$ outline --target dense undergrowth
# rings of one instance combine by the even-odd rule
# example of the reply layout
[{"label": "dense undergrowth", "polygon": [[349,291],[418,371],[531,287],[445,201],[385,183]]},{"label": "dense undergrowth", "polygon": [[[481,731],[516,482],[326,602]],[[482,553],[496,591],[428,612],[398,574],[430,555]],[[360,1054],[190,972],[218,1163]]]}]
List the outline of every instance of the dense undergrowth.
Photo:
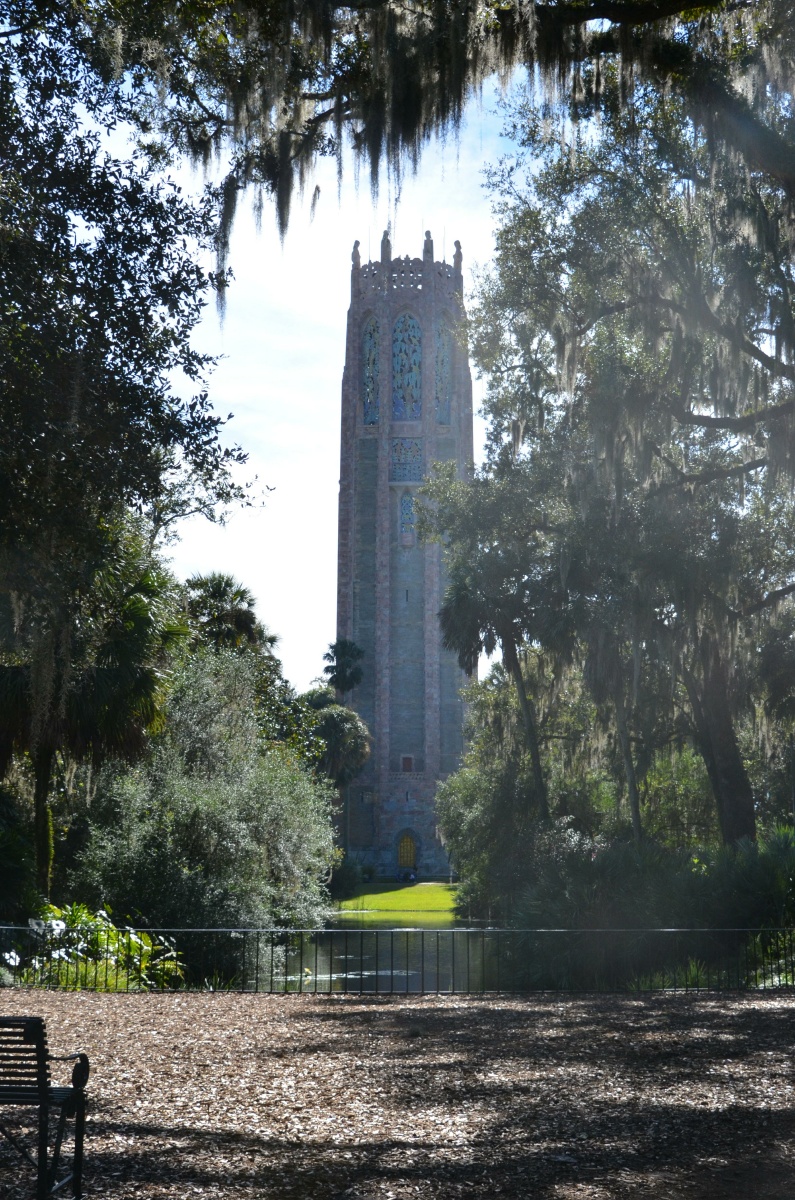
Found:
[{"label": "dense undergrowth", "polygon": [[795,829],[782,825],[758,842],[744,842],[735,847],[717,847],[700,851],[673,849],[648,841],[637,845],[627,841],[609,841],[575,832],[567,822],[558,822],[538,831],[527,856],[527,883],[510,915],[510,923],[521,928],[571,928],[575,929],[668,928],[756,929],[789,927],[795,924]]}]

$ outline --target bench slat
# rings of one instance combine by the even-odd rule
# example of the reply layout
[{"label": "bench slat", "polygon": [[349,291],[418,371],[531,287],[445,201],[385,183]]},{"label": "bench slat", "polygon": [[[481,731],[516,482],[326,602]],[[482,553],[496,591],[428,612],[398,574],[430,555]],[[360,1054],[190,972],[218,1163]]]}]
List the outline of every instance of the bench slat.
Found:
[{"label": "bench slat", "polygon": [[[0,1017],[0,1108],[16,1105],[39,1109],[39,1133],[37,1154],[35,1158],[0,1125],[0,1132],[11,1140],[13,1146],[37,1168],[36,1198],[43,1200],[71,1179],[74,1196],[82,1196],[82,1165],[86,1104],[84,1088],[89,1076],[88,1058],[82,1053],[68,1057],[75,1059],[71,1087],[51,1086],[46,1031],[43,1017],[20,1018]],[[59,1160],[65,1121],[70,1116],[74,1121],[74,1148],[71,1173],[59,1176]],[[57,1134],[51,1156],[48,1147],[48,1112],[58,1107],[61,1111]]]},{"label": "bench slat", "polygon": [[48,1091],[50,1087],[50,1077],[46,1033],[43,1018],[4,1018],[0,1019],[0,1104],[25,1104],[40,1105],[48,1102]]}]

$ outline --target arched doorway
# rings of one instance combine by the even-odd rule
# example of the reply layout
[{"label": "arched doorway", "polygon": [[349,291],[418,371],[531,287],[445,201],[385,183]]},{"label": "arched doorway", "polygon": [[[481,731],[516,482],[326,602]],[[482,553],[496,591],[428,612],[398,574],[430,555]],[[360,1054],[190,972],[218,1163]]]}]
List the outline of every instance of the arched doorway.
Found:
[{"label": "arched doorway", "polygon": [[416,842],[413,836],[409,833],[405,833],[401,836],[398,846],[398,868],[408,870],[416,870]]}]

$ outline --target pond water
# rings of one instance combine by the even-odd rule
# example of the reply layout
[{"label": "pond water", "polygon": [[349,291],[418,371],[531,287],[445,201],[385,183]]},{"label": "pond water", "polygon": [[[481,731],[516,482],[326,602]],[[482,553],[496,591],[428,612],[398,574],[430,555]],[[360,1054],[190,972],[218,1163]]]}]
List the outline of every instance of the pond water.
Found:
[{"label": "pond water", "polygon": [[[432,927],[381,927],[333,928],[320,933],[300,934],[290,938],[281,978],[284,991],[346,991],[384,993],[462,992],[499,990],[506,980],[503,946],[510,940],[502,932]],[[419,917],[428,920],[429,914],[420,912]]]}]

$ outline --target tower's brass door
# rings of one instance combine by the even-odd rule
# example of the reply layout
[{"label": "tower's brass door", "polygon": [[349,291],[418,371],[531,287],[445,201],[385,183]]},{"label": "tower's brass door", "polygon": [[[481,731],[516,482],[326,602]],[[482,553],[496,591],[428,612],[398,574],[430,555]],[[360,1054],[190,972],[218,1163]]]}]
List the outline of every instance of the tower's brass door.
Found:
[{"label": "tower's brass door", "polygon": [[409,834],[405,834],[401,839],[398,846],[398,866],[401,868],[414,869],[416,865],[416,844],[414,838]]}]

